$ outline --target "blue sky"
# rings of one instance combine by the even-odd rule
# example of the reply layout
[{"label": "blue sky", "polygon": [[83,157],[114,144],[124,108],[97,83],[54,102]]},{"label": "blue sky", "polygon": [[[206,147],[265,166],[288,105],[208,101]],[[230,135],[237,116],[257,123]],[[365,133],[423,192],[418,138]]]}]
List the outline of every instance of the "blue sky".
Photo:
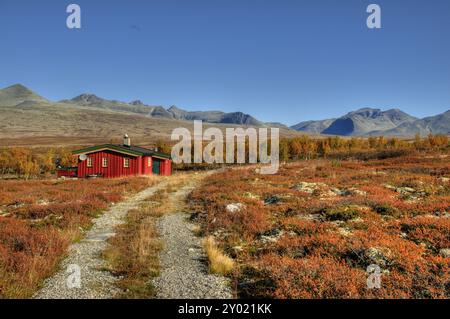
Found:
[{"label": "blue sky", "polygon": [[[304,120],[335,117],[360,107],[398,108],[419,117],[437,114],[450,109],[450,1],[401,0],[345,0],[304,1],[298,0],[139,0],[103,1],[97,0],[43,1],[0,0],[0,88],[19,82],[52,100],[70,98],[89,91],[105,98],[128,101],[139,99],[148,104],[169,106],[174,105],[190,110],[217,109],[227,111],[243,111],[265,121],[278,121],[291,125]],[[71,3],[78,3],[82,10],[82,30],[69,30],[66,26],[66,6]],[[380,4],[382,11],[382,30],[371,30],[366,27],[366,6],[371,3]]]}]

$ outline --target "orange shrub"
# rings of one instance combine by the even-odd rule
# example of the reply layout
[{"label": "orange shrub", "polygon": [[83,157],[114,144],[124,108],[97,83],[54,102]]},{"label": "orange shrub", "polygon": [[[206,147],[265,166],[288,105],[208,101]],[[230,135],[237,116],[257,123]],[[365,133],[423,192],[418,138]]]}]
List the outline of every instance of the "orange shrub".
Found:
[{"label": "orange shrub", "polygon": [[363,294],[366,281],[364,272],[350,267],[343,262],[331,257],[321,257],[316,255],[306,258],[298,259],[294,259],[283,257],[276,255],[268,255],[261,258],[263,265],[270,271],[269,275],[275,284],[275,289],[271,295],[276,298],[301,298],[305,299],[318,298],[360,298]]}]

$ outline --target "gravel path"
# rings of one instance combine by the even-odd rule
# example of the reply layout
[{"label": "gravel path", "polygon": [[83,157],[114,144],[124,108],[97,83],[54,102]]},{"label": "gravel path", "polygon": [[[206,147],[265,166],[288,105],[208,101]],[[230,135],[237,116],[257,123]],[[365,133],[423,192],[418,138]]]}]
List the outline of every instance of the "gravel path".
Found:
[{"label": "gravel path", "polygon": [[[93,226],[87,233],[84,239],[77,243],[71,245],[68,252],[68,257],[61,262],[61,270],[44,282],[44,287],[33,297],[39,299],[101,299],[112,298],[120,291],[114,284],[117,278],[105,269],[106,265],[101,255],[107,246],[107,239],[115,235],[114,231],[115,227],[123,223],[123,219],[130,209],[138,208],[141,202],[158,190],[166,186],[166,181],[162,181],[158,185],[150,187],[140,192],[124,201],[113,206],[99,217],[93,220]],[[77,271],[77,267],[79,267],[81,278],[81,288],[73,288],[77,281],[71,280]]]},{"label": "gravel path", "polygon": [[[156,289],[157,298],[193,299],[222,298],[232,298],[232,294],[227,279],[222,276],[209,274],[206,263],[206,257],[203,251],[200,238],[196,237],[193,232],[194,225],[189,221],[189,214],[182,211],[162,216],[157,223],[157,228],[164,246],[164,250],[160,253],[161,273],[153,282]],[[195,186],[197,180],[193,180],[186,186],[177,191],[173,196],[175,196],[182,200],[190,193]]]}]

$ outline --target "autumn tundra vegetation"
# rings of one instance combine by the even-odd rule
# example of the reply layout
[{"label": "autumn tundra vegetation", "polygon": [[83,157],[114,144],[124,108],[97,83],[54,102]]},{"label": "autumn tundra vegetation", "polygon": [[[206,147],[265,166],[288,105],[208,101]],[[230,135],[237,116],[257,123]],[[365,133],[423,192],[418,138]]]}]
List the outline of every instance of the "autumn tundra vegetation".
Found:
[{"label": "autumn tundra vegetation", "polygon": [[[327,158],[311,156],[314,152],[304,149],[300,141],[294,145],[300,157],[310,159],[285,163],[276,175],[260,175],[252,166],[215,173],[190,195],[193,216],[201,225],[201,235],[212,239],[225,254],[232,258],[235,264],[234,271],[230,274],[237,297],[294,298],[448,298],[450,294],[449,270],[450,254],[450,156],[448,140],[442,137],[436,139],[417,140],[407,145],[402,141],[384,141],[380,138],[368,140],[347,140],[342,150],[333,151],[333,138],[322,140],[312,147],[330,147]],[[367,289],[368,265],[380,266],[380,288]],[[379,149],[348,154],[348,146],[359,141],[366,147],[377,142]],[[401,151],[391,149],[394,142],[403,144]]]},{"label": "autumn tundra vegetation", "polygon": [[[314,138],[305,136],[280,140],[280,159],[285,162],[276,175],[263,175],[255,173],[254,167],[241,166],[215,173],[190,195],[189,203],[194,213],[193,218],[201,225],[199,233],[206,238],[204,245],[210,259],[210,270],[230,276],[238,297],[313,298],[359,298],[363,297],[386,298],[449,298],[450,200],[449,140],[447,136],[431,136],[409,140],[379,137],[363,138],[344,138],[336,137]],[[2,148],[0,152],[0,251],[0,298],[30,297],[57,268],[70,243],[81,238],[95,216],[124,197],[156,183],[157,179],[138,177],[110,179],[56,180],[54,173],[57,165],[71,166],[77,163],[69,148]],[[160,248],[152,223],[147,223],[143,211],[151,211],[154,217],[164,213],[165,205],[150,206],[129,214],[129,221],[112,240],[112,248],[105,253],[113,272],[123,276],[121,284],[131,292],[126,297],[152,296],[152,291],[145,291],[142,278],[152,278],[158,270],[157,253]],[[367,290],[366,285],[366,266],[377,263],[382,270],[382,288]],[[160,150],[170,153],[170,143],[159,143]],[[143,266],[142,251],[153,261]],[[188,169],[190,165],[177,165],[175,169]],[[226,209],[229,204],[236,204],[232,210]]]},{"label": "autumn tundra vegetation", "polygon": [[86,180],[74,180],[66,181],[53,179],[35,180],[5,180],[0,183],[0,297],[6,298],[29,297],[33,294],[45,278],[52,274],[57,268],[58,263],[64,255],[70,243],[81,238],[83,234],[91,225],[91,220],[110,205],[118,202],[125,196],[134,193],[147,187],[157,180],[144,177],[131,177],[109,180],[104,179]]}]

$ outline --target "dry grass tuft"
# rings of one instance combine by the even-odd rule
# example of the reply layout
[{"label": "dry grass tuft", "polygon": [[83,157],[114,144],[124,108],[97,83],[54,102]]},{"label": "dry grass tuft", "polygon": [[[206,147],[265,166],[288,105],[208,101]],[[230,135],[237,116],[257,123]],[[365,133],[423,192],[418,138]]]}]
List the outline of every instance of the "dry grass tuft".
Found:
[{"label": "dry grass tuft", "polygon": [[121,276],[118,285],[123,291],[120,298],[145,298],[152,297],[154,293],[153,287],[150,282],[151,279],[159,274],[159,269],[158,254],[162,246],[158,238],[155,226],[154,217],[151,207],[147,206],[128,211],[127,220],[125,224],[118,227],[115,236],[109,240],[110,245],[108,249],[104,252],[103,256],[109,265],[109,270],[115,274]]},{"label": "dry grass tuft", "polygon": [[225,275],[229,274],[233,271],[234,265],[234,261],[229,257],[223,254],[219,249],[213,237],[209,236],[209,237],[205,238],[203,242],[203,246],[208,257],[209,263],[209,270],[213,273]]}]

